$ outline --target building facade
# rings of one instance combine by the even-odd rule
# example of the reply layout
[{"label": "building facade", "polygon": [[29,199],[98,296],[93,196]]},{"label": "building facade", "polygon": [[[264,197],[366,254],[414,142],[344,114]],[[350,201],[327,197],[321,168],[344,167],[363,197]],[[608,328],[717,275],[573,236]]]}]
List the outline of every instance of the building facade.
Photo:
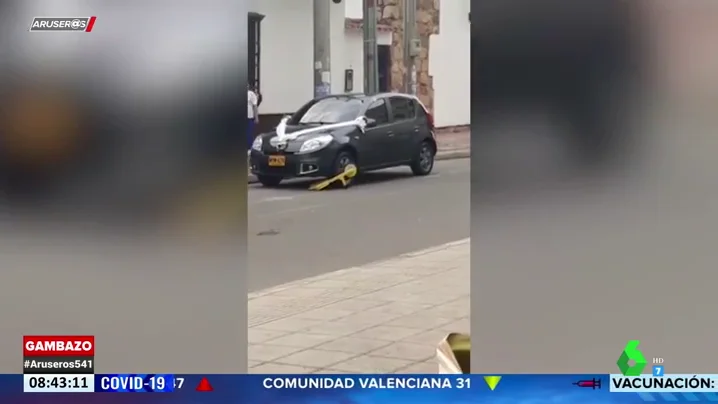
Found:
[{"label": "building facade", "polygon": [[[260,108],[260,129],[269,130],[283,115],[293,112],[313,96],[314,87],[313,32],[313,0],[249,0],[249,29],[248,36],[249,78],[263,93],[263,102]],[[468,125],[470,117],[469,0],[442,1],[438,0],[417,0],[417,31],[422,47],[416,61],[417,95],[434,114],[435,123],[438,127]],[[330,4],[331,58],[331,88],[333,93],[363,91],[363,74],[362,0],[343,0],[339,3],[327,0]],[[379,32],[378,36],[379,78],[381,90],[405,92],[405,75],[407,67],[404,60],[403,33],[403,0],[376,0]],[[346,80],[348,70],[352,79]]]}]

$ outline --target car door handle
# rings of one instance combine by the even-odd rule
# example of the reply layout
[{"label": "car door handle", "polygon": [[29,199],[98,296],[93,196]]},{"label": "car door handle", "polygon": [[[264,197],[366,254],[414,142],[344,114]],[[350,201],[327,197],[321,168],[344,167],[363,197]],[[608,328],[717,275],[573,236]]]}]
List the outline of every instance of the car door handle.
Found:
[{"label": "car door handle", "polygon": [[387,131],[387,135],[390,137],[393,137],[394,136],[394,132],[393,131],[389,131],[388,133]]}]

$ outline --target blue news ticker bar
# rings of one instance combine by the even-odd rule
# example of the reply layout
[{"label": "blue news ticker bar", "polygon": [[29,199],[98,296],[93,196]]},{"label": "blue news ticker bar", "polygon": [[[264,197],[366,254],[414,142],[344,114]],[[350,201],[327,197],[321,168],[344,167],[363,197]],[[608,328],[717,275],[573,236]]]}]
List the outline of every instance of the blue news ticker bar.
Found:
[{"label": "blue news ticker bar", "polygon": [[[158,389],[164,394],[96,394],[50,393],[22,394],[23,375],[0,375],[0,402],[22,404],[125,404],[144,403],[193,404],[199,402],[206,404],[255,404],[259,402],[302,404],[361,402],[370,402],[374,404],[394,404],[398,402],[420,402],[424,404],[480,403],[491,404],[530,402],[536,404],[563,402],[570,403],[635,404],[650,401],[665,401],[718,402],[718,396],[697,394],[691,397],[675,394],[669,397],[659,394],[648,396],[635,393],[609,393],[609,375],[504,375],[492,391],[483,378],[488,375],[423,375],[432,380],[449,380],[453,388],[415,389],[404,388],[386,389],[368,389],[359,387],[359,380],[373,379],[385,382],[391,378],[422,377],[421,375],[190,375],[163,375],[165,384],[172,378],[172,388]],[[320,378],[353,380],[356,386],[346,389],[278,389],[265,387],[270,378],[316,379]],[[96,391],[110,391],[112,386],[102,387],[103,377],[114,378],[118,375],[95,375]],[[212,392],[199,392],[195,390],[205,377],[211,385]],[[183,378],[183,387],[177,388],[176,382]],[[466,385],[467,380],[470,387],[458,388],[460,382]],[[137,374],[144,380],[150,375]],[[144,386],[139,392],[149,392]],[[125,378],[134,375],[119,375]]]}]

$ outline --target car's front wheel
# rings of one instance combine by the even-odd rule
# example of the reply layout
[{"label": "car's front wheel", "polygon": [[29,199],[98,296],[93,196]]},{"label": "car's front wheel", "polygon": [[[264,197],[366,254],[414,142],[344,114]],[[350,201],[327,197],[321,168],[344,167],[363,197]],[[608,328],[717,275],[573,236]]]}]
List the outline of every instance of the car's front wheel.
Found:
[{"label": "car's front wheel", "polygon": [[411,168],[414,175],[423,176],[430,174],[432,172],[434,164],[436,151],[432,143],[428,141],[424,141],[420,146],[417,153],[412,162]]},{"label": "car's front wheel", "polygon": [[[356,159],[353,153],[346,150],[339,152],[335,160],[334,167],[335,176],[342,173],[346,170],[348,166],[353,165],[356,167]],[[347,188],[352,185],[354,181],[354,177],[350,178],[347,178],[345,184],[344,182],[344,187]]]},{"label": "car's front wheel", "polygon": [[279,185],[283,179],[282,177],[276,176],[258,175],[257,178],[260,183],[264,186],[269,187],[275,187]]}]

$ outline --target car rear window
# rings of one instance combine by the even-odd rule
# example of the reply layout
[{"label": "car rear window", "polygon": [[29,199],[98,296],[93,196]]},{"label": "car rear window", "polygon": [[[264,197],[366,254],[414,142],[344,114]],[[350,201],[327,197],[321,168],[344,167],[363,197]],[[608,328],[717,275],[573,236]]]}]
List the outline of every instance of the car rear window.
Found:
[{"label": "car rear window", "polygon": [[390,97],[390,104],[393,114],[394,120],[403,120],[414,119],[416,116],[416,105],[413,99],[406,97]]},{"label": "car rear window", "polygon": [[327,123],[337,123],[352,120],[358,117],[362,106],[362,100],[354,98],[344,97],[333,97],[320,100],[308,108],[299,120],[299,123],[305,124],[318,123],[326,124]]}]

